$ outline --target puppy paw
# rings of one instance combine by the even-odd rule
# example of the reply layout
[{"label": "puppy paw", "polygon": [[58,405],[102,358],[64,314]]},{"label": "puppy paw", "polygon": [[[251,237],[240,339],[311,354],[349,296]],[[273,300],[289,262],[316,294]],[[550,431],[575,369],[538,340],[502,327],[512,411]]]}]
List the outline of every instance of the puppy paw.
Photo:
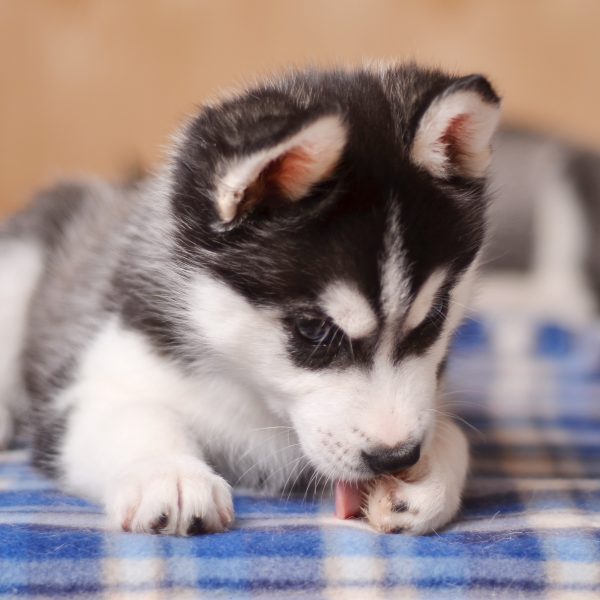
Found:
[{"label": "puppy paw", "polygon": [[191,456],[178,456],[166,459],[145,460],[135,463],[122,474],[112,492],[106,500],[108,518],[112,525],[125,531],[179,535],[185,536],[225,531],[232,523],[234,518],[231,488],[225,480],[211,471],[209,467],[199,459]]},{"label": "puppy paw", "polygon": [[419,481],[408,481],[392,476],[380,478],[371,483],[364,509],[365,516],[376,529],[383,532],[404,532],[414,534],[423,534],[432,532],[445,525],[454,517],[460,505],[460,491],[453,488],[452,483],[433,477],[426,477]]},{"label": "puppy paw", "polygon": [[363,511],[370,523],[378,530],[384,532],[404,532],[412,534],[424,534],[436,531],[450,522],[459,510],[468,464],[468,451],[466,441],[462,433],[452,425],[446,428],[447,435],[434,440],[431,450],[415,466],[396,476],[385,476],[373,480],[367,488]]}]

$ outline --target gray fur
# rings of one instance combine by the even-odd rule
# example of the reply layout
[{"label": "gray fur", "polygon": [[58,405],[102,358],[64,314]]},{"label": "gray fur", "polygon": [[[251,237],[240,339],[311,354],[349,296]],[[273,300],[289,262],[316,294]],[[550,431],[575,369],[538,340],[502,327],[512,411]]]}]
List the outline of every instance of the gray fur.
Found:
[{"label": "gray fur", "polygon": [[69,382],[80,355],[108,315],[119,307],[121,299],[115,296],[113,286],[117,276],[137,279],[141,294],[145,294],[144,274],[160,266],[162,280],[168,280],[168,261],[158,259],[157,252],[166,252],[164,229],[155,225],[144,228],[144,223],[152,222],[152,214],[160,221],[161,210],[166,211],[166,199],[151,192],[151,184],[147,182],[137,188],[121,186],[90,180],[77,183],[61,184],[44,192],[36,198],[30,210],[15,217],[6,225],[7,234],[22,238],[28,238],[44,247],[45,269],[31,300],[30,322],[23,360],[25,383],[29,394],[36,400],[33,413],[35,430],[34,461],[43,468],[52,471],[52,456],[66,416],[49,407],[54,394]]}]

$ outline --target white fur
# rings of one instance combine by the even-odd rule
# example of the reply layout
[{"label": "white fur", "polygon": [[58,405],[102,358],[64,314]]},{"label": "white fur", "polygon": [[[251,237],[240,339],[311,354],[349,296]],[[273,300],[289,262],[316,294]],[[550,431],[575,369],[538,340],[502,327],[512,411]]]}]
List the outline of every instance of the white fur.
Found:
[{"label": "white fur", "polygon": [[[104,501],[111,523],[138,531],[150,531],[162,512],[167,512],[173,517],[165,530],[184,534],[195,516],[203,517],[207,530],[214,531],[227,527],[232,519],[231,496],[228,486],[222,478],[211,471],[202,459],[202,449],[207,448],[237,454],[241,468],[253,467],[255,456],[280,449],[282,440],[264,434],[263,427],[277,427],[278,422],[252,400],[252,392],[248,393],[232,379],[219,376],[218,372],[206,372],[203,378],[185,378],[177,368],[154,353],[142,335],[123,329],[115,319],[104,328],[85,355],[74,384],[58,398],[58,408],[70,410],[69,423],[61,452],[61,469],[65,474],[64,484],[70,489],[93,499]],[[243,456],[251,448],[254,456]]]},{"label": "white fur", "polygon": [[[480,177],[484,175],[490,161],[490,140],[498,124],[500,116],[500,106],[484,101],[478,93],[471,91],[458,91],[441,97],[433,102],[421,119],[411,150],[411,157],[416,164],[428,170],[432,175],[442,178],[447,177],[454,167],[461,175],[472,177]],[[444,135],[454,120],[466,116],[466,120],[457,142],[459,151],[457,158],[458,164],[453,165],[447,151],[446,145],[443,141]]]},{"label": "white fur", "polygon": [[345,145],[347,137],[346,129],[340,117],[336,115],[329,115],[318,119],[288,139],[273,147],[258,151],[251,155],[242,157],[227,165],[224,173],[217,184],[216,197],[218,211],[223,221],[229,222],[235,218],[239,204],[243,199],[245,190],[255,181],[263,170],[274,160],[295,149],[300,149],[307,154],[310,160],[303,163],[295,179],[279,182],[290,200],[295,201],[305,196],[313,185],[320,181],[331,172],[337,163]]},{"label": "white fur", "polygon": [[324,310],[345,333],[352,338],[361,338],[373,333],[377,325],[377,318],[364,295],[353,284],[341,280],[330,285],[319,299]]},{"label": "white fur", "polygon": [[0,241],[0,337],[2,344],[0,355],[0,448],[5,447],[12,437],[15,411],[23,411],[25,398],[22,388],[21,373],[19,362],[25,339],[28,311],[30,300],[42,269],[43,261],[41,249],[33,241]]},{"label": "white fur", "polygon": [[473,293],[473,288],[479,265],[479,257],[477,257],[456,284],[450,294],[448,313],[444,325],[442,332],[438,339],[428,351],[426,355],[431,358],[438,364],[443,358],[448,348],[452,336],[463,319],[465,314],[466,309]]},{"label": "white fur", "polygon": [[397,322],[408,300],[409,290],[405,275],[405,258],[401,243],[402,236],[398,228],[399,216],[396,202],[389,204],[388,211],[388,224],[384,238],[384,256],[380,268],[382,290],[381,295],[381,302],[385,318],[390,322]]},{"label": "white fur", "polygon": [[447,271],[444,269],[438,269],[429,277],[421,287],[410,309],[405,321],[405,327],[408,331],[419,325],[428,314],[432,307],[437,294],[445,279]]}]

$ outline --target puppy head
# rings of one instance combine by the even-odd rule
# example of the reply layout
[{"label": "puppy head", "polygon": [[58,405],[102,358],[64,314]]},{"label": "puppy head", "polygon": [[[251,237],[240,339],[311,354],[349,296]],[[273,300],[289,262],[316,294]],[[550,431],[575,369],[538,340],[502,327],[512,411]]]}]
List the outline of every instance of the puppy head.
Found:
[{"label": "puppy head", "polygon": [[234,373],[259,390],[270,408],[294,424],[306,455],[319,470],[335,479],[355,480],[398,469],[418,459],[419,451],[428,442],[435,415],[435,396],[449,341],[461,318],[484,235],[485,216],[484,177],[489,157],[490,139],[498,121],[499,99],[483,76],[456,78],[410,66],[371,71],[296,73],[205,109],[188,127],[174,158],[172,208],[177,223],[179,260],[190,271],[190,318],[200,343],[221,354]]}]

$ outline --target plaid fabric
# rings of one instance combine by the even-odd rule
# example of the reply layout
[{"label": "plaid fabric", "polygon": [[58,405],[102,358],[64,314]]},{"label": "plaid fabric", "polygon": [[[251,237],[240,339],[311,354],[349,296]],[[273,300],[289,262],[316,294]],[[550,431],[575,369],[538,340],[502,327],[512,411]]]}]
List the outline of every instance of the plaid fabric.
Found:
[{"label": "plaid fabric", "polygon": [[239,493],[236,497],[237,528],[229,533],[187,539],[106,532],[98,507],[63,494],[29,467],[27,450],[17,449],[0,454],[0,593],[7,597],[26,595],[39,596],[146,598],[370,598],[517,598],[521,597],[600,598],[600,332],[596,327],[576,334],[556,326],[471,321],[462,329],[449,371],[450,390],[444,398],[448,408],[459,412],[472,439],[473,470],[461,515],[447,530],[424,537],[376,534],[360,521],[341,522],[334,519],[332,500],[313,497],[289,499],[262,498]]}]

